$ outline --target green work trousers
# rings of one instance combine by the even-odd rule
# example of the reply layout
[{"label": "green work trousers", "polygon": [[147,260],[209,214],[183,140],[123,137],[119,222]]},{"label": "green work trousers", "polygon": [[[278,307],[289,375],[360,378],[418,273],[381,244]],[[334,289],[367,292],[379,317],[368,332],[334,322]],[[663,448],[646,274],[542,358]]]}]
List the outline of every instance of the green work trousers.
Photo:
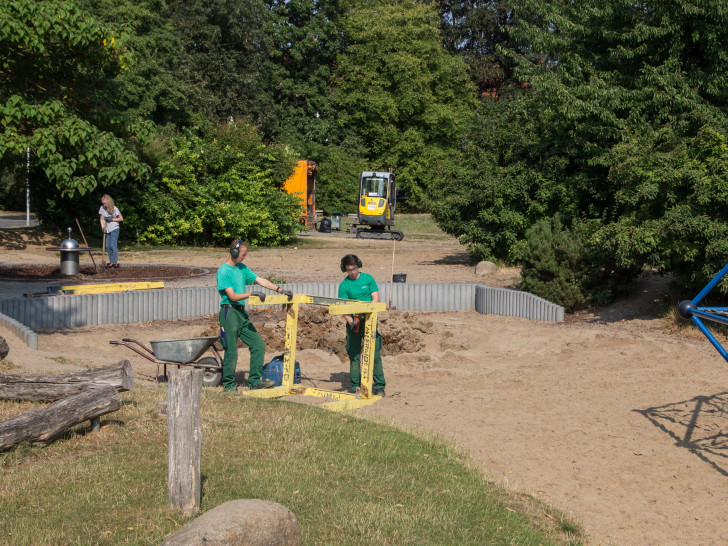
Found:
[{"label": "green work trousers", "polygon": [[238,354],[237,343],[238,338],[248,345],[250,353],[250,370],[248,378],[248,385],[253,388],[260,383],[264,364],[265,344],[250,320],[247,311],[242,307],[221,307],[219,315],[221,330],[220,340],[225,351],[223,361],[222,384],[225,390],[236,390],[235,374]]},{"label": "green work trousers", "polygon": [[[363,321],[359,333],[354,333],[347,327],[346,347],[348,355],[350,359],[350,369],[351,391],[355,392],[360,385],[361,377],[361,367],[360,363],[361,357],[364,326]],[[375,338],[375,349],[373,371],[373,382],[372,389],[385,389],[385,382],[380,351],[382,343],[382,338],[377,330]]]}]

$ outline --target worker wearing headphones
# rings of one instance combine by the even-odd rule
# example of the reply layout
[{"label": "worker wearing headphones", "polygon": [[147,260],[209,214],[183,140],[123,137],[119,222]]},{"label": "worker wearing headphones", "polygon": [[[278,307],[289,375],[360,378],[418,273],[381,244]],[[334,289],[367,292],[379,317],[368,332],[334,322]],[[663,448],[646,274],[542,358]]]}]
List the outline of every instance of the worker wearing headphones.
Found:
[{"label": "worker wearing headphones", "polygon": [[247,242],[237,239],[232,241],[227,259],[216,272],[217,288],[221,297],[221,306],[219,314],[220,332],[220,339],[225,352],[223,361],[222,384],[226,391],[236,391],[235,373],[237,362],[237,338],[241,339],[250,349],[250,370],[247,383],[251,389],[274,387],[274,381],[261,381],[265,354],[265,344],[252,323],[245,308],[245,300],[252,296],[256,296],[265,301],[265,293],[253,291],[246,292],[246,286],[254,283],[292,298],[292,291],[282,289],[265,278],[258,276],[241,262],[246,258],[249,246]]},{"label": "worker wearing headphones", "polygon": [[[340,268],[347,275],[339,285],[338,298],[379,303],[379,290],[375,280],[371,275],[360,271],[363,262],[355,255],[348,254],[341,259]],[[344,315],[347,325],[346,346],[350,361],[351,392],[355,392],[360,386],[361,373],[360,368],[360,361],[364,327],[361,317],[354,315]],[[377,330],[376,336],[373,372],[373,384],[372,394],[376,395],[385,396],[385,382],[380,351],[382,342],[382,338]]]}]

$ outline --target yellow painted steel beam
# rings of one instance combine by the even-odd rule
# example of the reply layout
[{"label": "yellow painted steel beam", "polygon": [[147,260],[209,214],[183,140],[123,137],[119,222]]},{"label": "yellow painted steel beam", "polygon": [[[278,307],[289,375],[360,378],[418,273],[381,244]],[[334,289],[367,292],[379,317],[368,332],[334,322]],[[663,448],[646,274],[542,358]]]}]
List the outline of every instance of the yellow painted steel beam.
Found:
[{"label": "yellow painted steel beam", "polygon": [[287,304],[285,342],[284,351],[284,360],[282,368],[282,385],[289,389],[293,387],[294,377],[295,358],[297,335],[297,331],[300,303]]},{"label": "yellow painted steel beam", "polygon": [[353,301],[345,303],[329,305],[329,314],[336,315],[359,314],[382,312],[386,311],[386,304],[382,302],[377,303],[369,302],[364,302]]},{"label": "yellow painted steel beam", "polygon": [[76,295],[81,294],[90,294],[101,293],[120,292],[134,290],[160,289],[164,288],[164,282],[159,281],[157,282],[135,282],[117,283],[97,284],[75,285],[65,285],[60,287],[60,292],[68,294],[72,293]]},{"label": "yellow painted steel beam", "polygon": [[367,399],[372,397],[373,370],[376,342],[376,337],[377,313],[368,313],[365,320],[362,346],[362,350],[360,358],[361,372],[361,379],[360,388],[362,397]]},{"label": "yellow painted steel beam", "polygon": [[366,398],[362,398],[350,400],[345,400],[333,402],[329,402],[323,405],[324,408],[333,411],[347,411],[370,405],[381,399],[381,396],[377,395],[367,399]]},{"label": "yellow painted steel beam", "polygon": [[256,398],[261,398],[266,399],[282,397],[290,393],[288,387],[283,386],[274,387],[265,389],[251,390],[243,392],[243,395]]},{"label": "yellow painted steel beam", "polygon": [[310,387],[298,387],[291,389],[291,393],[301,394],[334,400],[351,400],[356,399],[356,394],[340,391],[332,391]]}]

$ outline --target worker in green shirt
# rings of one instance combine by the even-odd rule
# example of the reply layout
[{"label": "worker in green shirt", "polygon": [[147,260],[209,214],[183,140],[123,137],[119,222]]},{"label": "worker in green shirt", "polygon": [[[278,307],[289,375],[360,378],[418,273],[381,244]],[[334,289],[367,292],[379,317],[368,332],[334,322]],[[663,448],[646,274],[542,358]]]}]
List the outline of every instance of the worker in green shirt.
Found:
[{"label": "worker in green shirt", "polygon": [[[362,262],[356,255],[348,254],[341,259],[340,267],[347,275],[340,284],[338,290],[338,298],[379,303],[379,290],[375,280],[371,275],[360,271]],[[346,346],[350,361],[351,392],[355,392],[360,387],[361,373],[360,362],[364,329],[363,322],[359,316],[344,315],[347,325]],[[382,342],[382,338],[377,330],[375,340],[375,348],[373,372],[373,387],[372,394],[376,395],[385,396],[385,382],[380,351]]]},{"label": "worker in green shirt", "polygon": [[265,301],[265,294],[261,292],[246,292],[246,286],[254,283],[287,296],[293,297],[292,291],[282,289],[268,280],[257,275],[241,262],[246,258],[249,246],[247,242],[237,239],[232,241],[227,259],[219,268],[216,275],[217,288],[221,297],[221,305],[219,315],[219,321],[221,329],[220,337],[224,350],[222,385],[226,391],[236,391],[235,373],[237,362],[237,339],[240,338],[250,349],[250,370],[248,378],[248,386],[253,389],[267,388],[275,385],[273,381],[261,381],[265,354],[265,344],[252,323],[245,308],[245,300],[254,295]]}]

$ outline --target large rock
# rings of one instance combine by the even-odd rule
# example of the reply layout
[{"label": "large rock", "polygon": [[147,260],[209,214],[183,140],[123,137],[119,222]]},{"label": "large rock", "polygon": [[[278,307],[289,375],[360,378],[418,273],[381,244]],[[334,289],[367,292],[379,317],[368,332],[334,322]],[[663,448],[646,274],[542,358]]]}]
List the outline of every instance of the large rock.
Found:
[{"label": "large rock", "polygon": [[4,358],[8,355],[10,350],[9,346],[6,341],[1,335],[0,337],[0,359]]},{"label": "large rock", "polygon": [[475,272],[475,276],[482,276],[494,273],[496,272],[498,268],[496,264],[490,261],[481,261],[476,265]]},{"label": "large rock", "polygon": [[282,546],[286,545],[297,546],[302,544],[300,526],[294,513],[282,505],[270,501],[251,499],[227,501],[200,516],[171,535],[162,544],[167,546],[210,545],[257,545]]}]

